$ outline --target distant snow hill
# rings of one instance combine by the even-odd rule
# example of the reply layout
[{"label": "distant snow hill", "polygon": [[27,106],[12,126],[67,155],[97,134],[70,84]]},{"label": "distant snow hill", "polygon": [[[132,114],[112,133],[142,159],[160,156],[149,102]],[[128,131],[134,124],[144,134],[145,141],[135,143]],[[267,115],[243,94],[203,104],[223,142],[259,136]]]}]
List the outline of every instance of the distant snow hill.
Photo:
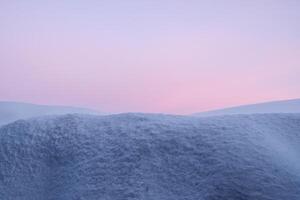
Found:
[{"label": "distant snow hill", "polygon": [[99,114],[98,112],[93,110],[82,108],[73,107],[59,106],[53,106],[39,105],[26,103],[12,102],[0,102],[0,126],[17,120],[20,119],[24,119],[45,115],[53,115],[78,113],[91,114]]},{"label": "distant snow hill", "polygon": [[194,116],[212,116],[225,115],[240,114],[244,114],[265,113],[300,113],[300,99],[292,99],[294,100],[289,100],[277,101],[269,102],[254,104],[239,106],[222,109],[209,111],[205,112],[202,112],[194,114]]},{"label": "distant snow hill", "polygon": [[300,114],[275,114],[237,115],[205,118],[178,116],[141,114],[121,114],[104,116],[75,115],[50,116],[26,120],[22,120],[0,127],[0,199],[11,200],[132,200],[221,200],[227,199],[238,200],[284,200],[300,200]]}]

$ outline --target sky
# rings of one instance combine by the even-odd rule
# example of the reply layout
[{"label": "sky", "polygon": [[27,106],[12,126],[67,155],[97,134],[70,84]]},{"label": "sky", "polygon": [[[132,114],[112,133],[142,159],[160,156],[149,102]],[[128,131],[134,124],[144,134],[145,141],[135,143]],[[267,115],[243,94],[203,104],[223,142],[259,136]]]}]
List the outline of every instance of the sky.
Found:
[{"label": "sky", "polygon": [[296,98],[300,98],[300,1],[296,0],[149,0],[46,0],[0,0],[0,101],[17,101],[41,104],[81,106],[112,113],[129,112],[159,112],[179,114],[187,114],[230,106],[266,101]]}]

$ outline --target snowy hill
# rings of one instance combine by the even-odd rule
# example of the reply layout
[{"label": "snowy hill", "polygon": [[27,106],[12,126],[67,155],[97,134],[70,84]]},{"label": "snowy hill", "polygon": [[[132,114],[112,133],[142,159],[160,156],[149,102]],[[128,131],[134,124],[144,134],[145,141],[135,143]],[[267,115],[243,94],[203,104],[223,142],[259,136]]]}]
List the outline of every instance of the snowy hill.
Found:
[{"label": "snowy hill", "polygon": [[228,108],[198,113],[194,114],[196,116],[213,116],[224,115],[241,114],[245,114],[266,113],[300,113],[300,99],[295,99],[291,100],[277,101],[247,105]]},{"label": "snowy hill", "polygon": [[94,114],[100,114],[97,112],[89,109],[72,107],[60,106],[54,106],[38,105],[26,103],[12,102],[0,102],[0,126],[17,120],[20,119],[24,119],[45,115],[55,115],[64,114],[75,113]]},{"label": "snowy hill", "polygon": [[300,200],[300,114],[270,114],[215,117],[205,118],[161,115],[135,114],[121,114],[108,116],[68,115],[53,117],[45,117],[28,120],[22,120],[3,126],[0,131],[0,199],[11,200],[147,200],[221,200],[227,199],[240,200],[250,199],[261,200]]}]

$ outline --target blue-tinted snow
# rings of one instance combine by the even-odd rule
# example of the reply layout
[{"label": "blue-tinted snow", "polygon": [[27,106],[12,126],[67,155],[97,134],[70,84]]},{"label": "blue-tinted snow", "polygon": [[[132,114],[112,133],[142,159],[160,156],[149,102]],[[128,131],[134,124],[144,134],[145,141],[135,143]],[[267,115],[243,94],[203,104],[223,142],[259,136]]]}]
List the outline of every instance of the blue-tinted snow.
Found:
[{"label": "blue-tinted snow", "polygon": [[223,109],[215,110],[193,114],[196,116],[217,116],[224,115],[245,114],[255,114],[262,113],[260,114],[271,113],[300,113],[300,99],[292,99],[290,100],[286,100],[269,102],[261,103],[246,105],[239,106],[228,108]]},{"label": "blue-tinted snow", "polygon": [[264,200],[300,200],[300,114],[277,114],[243,115],[203,118],[161,115],[135,114],[122,114],[106,116],[70,115],[38,118],[25,121],[21,120],[4,126],[0,129],[0,199],[7,200],[162,200],[221,200],[234,199],[241,200],[245,199]]},{"label": "blue-tinted snow", "polygon": [[51,115],[72,114],[76,113],[85,114],[100,114],[99,112],[92,110],[84,108],[73,107],[67,106],[59,106],[39,105],[27,103],[13,102],[0,102],[0,126],[6,124],[7,124],[20,119],[28,119],[34,117],[42,116],[47,115]]}]

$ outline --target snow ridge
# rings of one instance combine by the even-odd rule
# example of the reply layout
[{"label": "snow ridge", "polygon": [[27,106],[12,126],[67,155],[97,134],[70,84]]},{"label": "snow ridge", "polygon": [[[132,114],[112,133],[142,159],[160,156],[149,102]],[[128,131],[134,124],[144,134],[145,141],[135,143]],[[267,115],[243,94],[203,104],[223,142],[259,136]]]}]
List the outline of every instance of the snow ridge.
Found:
[{"label": "snow ridge", "polygon": [[202,112],[194,114],[194,116],[200,116],[204,117],[211,116],[230,115],[237,114],[256,114],[261,113],[259,114],[272,113],[300,113],[300,99],[292,99],[290,100],[275,101],[269,102],[261,103],[245,105],[233,107],[222,109],[215,110],[204,112]]},{"label": "snow ridge", "polygon": [[87,114],[100,114],[99,112],[92,110],[84,108],[73,107],[67,106],[59,106],[39,105],[27,103],[13,102],[0,102],[0,126],[6,124],[7,124],[20,119],[28,119],[34,117],[42,116],[47,115],[51,115],[72,114],[76,113]]}]

